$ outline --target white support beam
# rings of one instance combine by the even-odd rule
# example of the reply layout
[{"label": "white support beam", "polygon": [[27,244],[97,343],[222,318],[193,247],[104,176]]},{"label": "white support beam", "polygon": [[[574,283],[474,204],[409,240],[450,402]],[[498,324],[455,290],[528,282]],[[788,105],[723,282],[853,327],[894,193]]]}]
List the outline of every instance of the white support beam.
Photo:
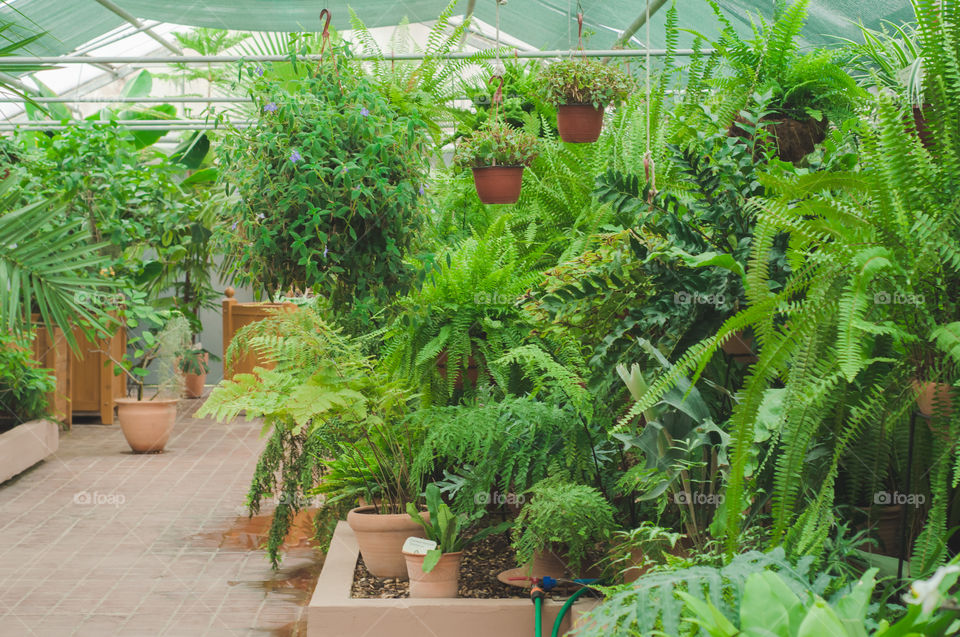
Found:
[{"label": "white support beam", "polygon": [[146,34],[176,55],[181,55],[182,51],[179,46],[155,32],[152,28],[147,27],[137,18],[110,0],[94,0],[98,3],[112,12],[125,20],[138,29],[140,29]]}]

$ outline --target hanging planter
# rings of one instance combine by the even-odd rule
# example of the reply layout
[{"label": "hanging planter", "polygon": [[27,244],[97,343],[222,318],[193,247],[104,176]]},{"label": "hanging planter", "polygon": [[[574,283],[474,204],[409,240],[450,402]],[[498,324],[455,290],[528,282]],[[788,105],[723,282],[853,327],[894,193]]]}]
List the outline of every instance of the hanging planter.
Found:
[{"label": "hanging planter", "polygon": [[575,104],[569,103],[558,106],[557,123],[559,135],[564,142],[571,143],[591,143],[597,141],[602,130],[604,110],[591,104]]},{"label": "hanging planter", "polygon": [[472,169],[476,190],[481,201],[486,204],[506,204],[515,203],[519,198],[524,167],[530,164],[536,156],[538,141],[534,136],[493,119],[458,144],[455,159],[457,164]]},{"label": "hanging planter", "polygon": [[558,108],[557,123],[560,138],[566,143],[591,143],[597,140],[602,130],[604,109],[608,105],[618,105],[633,89],[633,79],[617,67],[584,58],[564,60],[551,65],[540,75],[547,99]]}]

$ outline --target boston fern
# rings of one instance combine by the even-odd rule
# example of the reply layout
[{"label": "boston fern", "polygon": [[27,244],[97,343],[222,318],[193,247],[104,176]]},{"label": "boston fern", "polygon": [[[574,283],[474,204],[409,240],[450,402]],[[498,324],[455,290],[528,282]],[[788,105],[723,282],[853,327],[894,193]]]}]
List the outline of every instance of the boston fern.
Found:
[{"label": "boston fern", "polygon": [[521,129],[516,129],[505,123],[491,119],[458,142],[455,155],[455,162],[461,166],[475,168],[491,166],[528,166],[538,154],[538,142],[537,138]]},{"label": "boston fern", "polygon": [[[960,230],[955,197],[960,188],[960,44],[960,19],[953,13],[941,15],[935,4],[918,4],[918,24],[929,67],[924,92],[937,116],[928,123],[933,134],[927,149],[903,108],[887,98],[878,98],[874,123],[863,131],[861,172],[799,174],[788,171],[762,178],[770,196],[755,202],[757,221],[746,280],[747,309],[728,320],[716,334],[691,347],[631,410],[630,418],[653,404],[685,374],[701,372],[714,353],[734,332],[751,325],[760,344],[759,358],[740,394],[729,428],[734,438],[726,501],[728,546],[732,548],[741,530],[742,514],[756,495],[744,469],[751,450],[757,413],[767,388],[781,384],[785,391],[781,433],[773,453],[773,542],[802,552],[819,550],[832,522],[836,478],[845,463],[858,462],[859,442],[904,428],[917,394],[911,379],[955,385],[960,379],[960,310],[956,301],[960,283]],[[955,445],[936,445],[927,488],[930,504],[913,555],[913,573],[924,573],[944,557],[951,470],[958,457]],[[778,233],[790,235],[787,257],[793,272],[781,287],[770,286],[769,257]],[[937,414],[931,424],[947,440],[956,440],[960,432],[960,411]],[[814,444],[826,442],[831,459],[827,467],[812,474],[806,459]]]},{"label": "boston fern", "polygon": [[501,401],[482,400],[480,404],[422,410],[415,415],[426,433],[413,465],[415,481],[422,482],[446,467],[462,467],[460,478],[450,487],[455,511],[482,515],[486,510],[482,505],[488,502],[492,492],[521,494],[534,484],[550,476],[588,482],[596,478],[593,450],[594,441],[604,438],[601,431],[591,438],[579,414],[571,407],[563,408],[528,397],[508,397]]}]

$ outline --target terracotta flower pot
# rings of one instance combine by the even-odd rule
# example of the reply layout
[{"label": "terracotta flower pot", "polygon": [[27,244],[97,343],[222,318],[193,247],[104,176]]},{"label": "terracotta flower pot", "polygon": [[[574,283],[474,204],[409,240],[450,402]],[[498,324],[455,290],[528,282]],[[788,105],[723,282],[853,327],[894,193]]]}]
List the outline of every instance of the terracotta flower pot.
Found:
[{"label": "terracotta flower pot", "polygon": [[902,546],[901,537],[901,527],[905,507],[904,503],[894,505],[876,505],[872,507],[863,509],[867,515],[867,522],[860,528],[873,528],[873,536],[877,541],[877,545],[870,544],[864,548],[865,552],[896,557],[900,555]]},{"label": "terracotta flower pot", "polygon": [[[202,397],[206,379],[207,373],[205,372],[201,374],[184,373],[184,380],[185,384],[184,393],[187,398],[195,399]],[[209,361],[209,354],[206,352],[202,352],[202,355],[198,357],[201,361],[204,368]]]},{"label": "terracotta flower pot", "polygon": [[[467,378],[468,381],[472,387],[476,387],[478,382],[479,374],[479,368],[473,356],[468,357]],[[445,379],[447,374],[447,353],[444,349],[437,357],[437,365],[438,371]],[[459,370],[454,381],[454,388],[458,390],[463,389],[463,371]]]},{"label": "terracotta flower pot", "polygon": [[[347,521],[356,536],[362,558],[367,569],[371,574],[377,577],[406,579],[407,575],[406,563],[401,548],[408,537],[424,537],[424,529],[407,514],[378,514],[375,506],[370,505],[356,508],[350,511],[347,516]],[[425,521],[429,521],[429,513],[421,512]]]},{"label": "terracotta flower pot", "polygon": [[595,107],[591,104],[565,104],[558,107],[557,122],[559,135],[564,142],[571,143],[592,143],[597,141],[602,130],[604,109]]},{"label": "terracotta flower pot", "polygon": [[513,204],[519,199],[522,182],[523,166],[487,166],[472,169],[477,193],[481,201],[486,204]]},{"label": "terracotta flower pot", "polygon": [[134,398],[116,398],[118,418],[124,435],[134,453],[150,453],[163,451],[172,432],[176,418],[178,399],[138,400]]},{"label": "terracotta flower pot", "polygon": [[403,552],[410,584],[409,593],[411,598],[453,598],[458,597],[458,579],[462,552],[448,553],[442,555],[439,561],[429,573],[423,572],[422,567],[426,556]]},{"label": "terracotta flower pot", "polygon": [[916,400],[919,412],[925,416],[930,417],[934,415],[936,409],[939,408],[940,412],[945,416],[949,416],[952,412],[952,387],[948,384],[929,381],[921,381],[916,379],[911,382],[912,388],[918,393]]},{"label": "terracotta flower pot", "polygon": [[527,574],[534,577],[538,577],[549,576],[557,579],[565,577],[566,573],[566,564],[556,552],[548,549],[536,552],[531,562],[523,567]]},{"label": "terracotta flower pot", "polygon": [[754,339],[749,334],[739,331],[733,334],[722,346],[722,351],[738,360],[747,363],[755,363],[758,359],[753,351]]}]

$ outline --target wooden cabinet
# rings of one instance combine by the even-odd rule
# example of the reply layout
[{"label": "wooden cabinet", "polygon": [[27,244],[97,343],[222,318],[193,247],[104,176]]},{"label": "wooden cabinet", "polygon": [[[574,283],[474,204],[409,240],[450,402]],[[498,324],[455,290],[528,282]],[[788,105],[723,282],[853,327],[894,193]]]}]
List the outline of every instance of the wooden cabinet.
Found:
[{"label": "wooden cabinet", "polygon": [[224,364],[223,379],[231,379],[235,373],[251,373],[255,367],[271,368],[273,364],[269,361],[263,360],[254,353],[248,354],[235,361],[228,368],[227,364],[226,355],[229,345],[237,331],[245,326],[267,318],[274,310],[284,307],[292,308],[296,306],[291,303],[240,303],[234,297],[235,292],[233,288],[227,288],[222,303]]}]

